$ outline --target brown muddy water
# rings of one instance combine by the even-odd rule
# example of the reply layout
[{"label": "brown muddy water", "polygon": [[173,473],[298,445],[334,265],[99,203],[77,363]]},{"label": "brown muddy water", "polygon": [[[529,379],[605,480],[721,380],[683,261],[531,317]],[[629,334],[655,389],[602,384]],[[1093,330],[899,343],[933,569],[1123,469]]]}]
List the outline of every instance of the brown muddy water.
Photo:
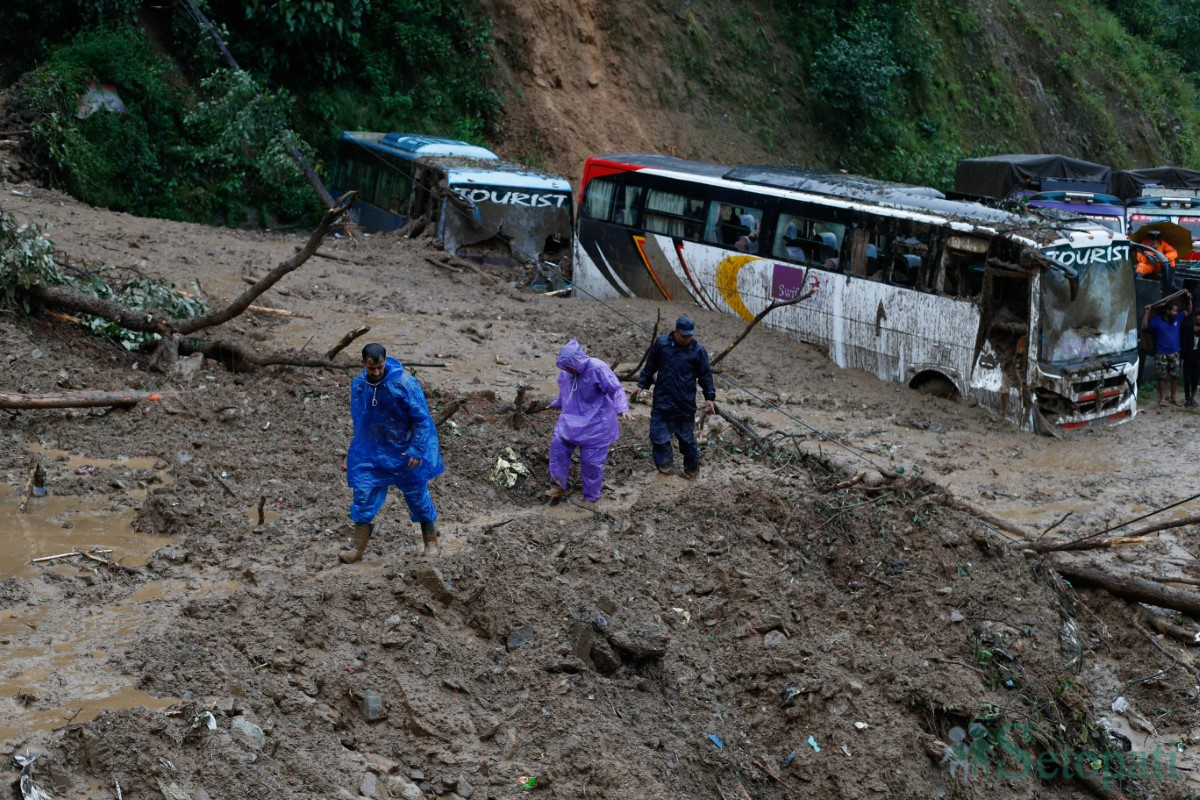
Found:
[{"label": "brown muddy water", "polygon": [[[17,514],[21,489],[0,484],[0,580],[18,578],[31,589],[28,599],[0,609],[0,650],[3,654],[3,668],[0,672],[0,741],[47,732],[70,722],[83,723],[103,712],[139,706],[160,710],[174,702],[174,698],[156,698],[133,687],[131,676],[118,674],[106,665],[108,655],[131,645],[152,620],[156,599],[191,589],[199,593],[228,593],[236,587],[224,585],[185,584],[181,581],[153,581],[143,584],[126,601],[51,617],[49,610],[61,579],[94,580],[95,573],[108,567],[74,553],[92,551],[127,566],[144,566],[155,551],[175,539],[138,533],[131,528],[134,506],[114,503],[105,492],[83,496],[55,494],[54,483],[66,479],[96,480],[97,487],[110,488],[108,471],[156,470],[159,485],[172,482],[166,469],[155,469],[156,458],[98,459],[60,451],[35,448],[52,474],[47,495],[30,499],[24,514]],[[123,493],[130,501],[141,502],[147,490],[133,486]],[[34,559],[64,556],[40,562]]]}]

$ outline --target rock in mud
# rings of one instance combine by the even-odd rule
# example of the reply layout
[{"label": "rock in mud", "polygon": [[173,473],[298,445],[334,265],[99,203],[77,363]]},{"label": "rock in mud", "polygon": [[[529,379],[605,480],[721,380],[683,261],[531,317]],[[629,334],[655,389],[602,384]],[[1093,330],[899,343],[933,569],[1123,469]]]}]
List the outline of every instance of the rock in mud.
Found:
[{"label": "rock in mud", "polygon": [[431,566],[420,571],[417,576],[417,583],[428,591],[438,602],[447,603],[453,598],[453,592],[439,570]]},{"label": "rock in mud", "polygon": [[393,776],[388,781],[387,786],[389,794],[392,798],[401,798],[401,800],[425,800],[424,794],[418,786],[408,779],[402,776]]},{"label": "rock in mud", "polygon": [[459,776],[456,786],[456,793],[465,800],[470,800],[470,799],[474,792],[474,787],[469,782],[465,776]]},{"label": "rock in mud", "polygon": [[369,770],[378,774],[389,774],[395,771],[399,765],[396,762],[384,756],[374,753],[364,753],[364,759],[365,765]]},{"label": "rock in mud", "polygon": [[369,771],[363,775],[360,782],[359,789],[359,794],[369,798],[379,798],[379,788],[377,778],[375,774]]},{"label": "rock in mud", "polygon": [[781,631],[769,631],[764,635],[763,640],[764,647],[774,647],[782,644],[786,641],[786,637]]},{"label": "rock in mud", "polygon": [[669,640],[665,633],[657,628],[630,630],[618,627],[611,627],[604,632],[608,640],[614,648],[631,656],[636,659],[661,658],[665,656]]},{"label": "rock in mud", "polygon": [[621,667],[622,663],[620,658],[606,639],[596,637],[589,656],[597,671],[603,674],[611,674]]},{"label": "rock in mud", "polygon": [[521,647],[534,644],[535,638],[535,633],[532,627],[527,625],[519,625],[512,628],[506,642],[506,649],[510,652]]},{"label": "rock in mud", "polygon": [[237,716],[231,724],[231,731],[238,735],[241,739],[255,749],[261,749],[265,746],[266,740],[266,736],[260,727],[246,719],[244,716]]},{"label": "rock in mud", "polygon": [[386,714],[380,694],[372,690],[364,691],[361,709],[364,716],[368,721],[376,721],[384,718]]}]

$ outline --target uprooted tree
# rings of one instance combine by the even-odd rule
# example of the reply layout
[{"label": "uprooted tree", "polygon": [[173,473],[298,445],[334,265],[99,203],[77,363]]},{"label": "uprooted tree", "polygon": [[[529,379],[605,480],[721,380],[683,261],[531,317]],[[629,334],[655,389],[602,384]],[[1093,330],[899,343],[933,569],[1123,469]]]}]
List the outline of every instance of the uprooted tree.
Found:
[{"label": "uprooted tree", "polygon": [[[364,326],[348,333],[321,357],[289,352],[260,355],[238,341],[194,337],[198,333],[230,321],[251,307],[255,300],[314,255],[330,228],[339,222],[355,201],[351,192],[328,209],[303,246],[222,309],[210,310],[198,301],[187,302],[183,295],[153,282],[142,283],[143,291],[134,294],[109,285],[100,273],[77,271],[73,275],[55,260],[53,244],[35,224],[20,224],[9,214],[0,210],[0,293],[30,314],[41,307],[78,315],[74,318],[96,331],[96,323],[143,337],[120,337],[123,344],[157,342],[157,348],[150,361],[153,368],[168,370],[180,353],[201,352],[230,363],[316,367],[354,367],[354,362],[335,360],[341,349],[370,329]],[[43,407],[42,398],[29,398],[28,406],[8,395],[8,408]]]}]

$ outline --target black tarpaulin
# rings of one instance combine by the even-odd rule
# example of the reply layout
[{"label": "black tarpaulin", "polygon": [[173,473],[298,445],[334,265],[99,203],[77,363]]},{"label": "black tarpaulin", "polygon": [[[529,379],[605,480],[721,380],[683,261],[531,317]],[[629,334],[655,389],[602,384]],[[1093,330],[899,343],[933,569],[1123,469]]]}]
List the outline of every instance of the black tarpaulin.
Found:
[{"label": "black tarpaulin", "polygon": [[1009,154],[959,160],[956,167],[955,180],[955,192],[962,194],[998,200],[1008,198],[1019,190],[1042,191],[1044,179],[1050,178],[1082,183],[1102,184],[1102,188],[1089,188],[1090,191],[1106,192],[1112,171],[1108,166],[1060,155]]},{"label": "black tarpaulin", "polygon": [[[1177,167],[1164,166],[1159,167],[1116,171],[1113,180],[1113,189],[1115,194],[1125,201],[1142,195],[1141,188],[1150,184],[1156,184],[1168,189],[1200,189],[1200,171]],[[1148,196],[1154,196],[1152,191]]]}]

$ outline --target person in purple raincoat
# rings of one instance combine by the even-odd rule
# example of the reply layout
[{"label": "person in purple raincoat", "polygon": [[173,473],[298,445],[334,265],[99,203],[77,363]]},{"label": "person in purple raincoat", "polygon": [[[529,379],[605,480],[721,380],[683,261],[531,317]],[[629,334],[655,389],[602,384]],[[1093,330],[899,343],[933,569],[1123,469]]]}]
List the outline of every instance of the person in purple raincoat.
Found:
[{"label": "person in purple raincoat", "polygon": [[549,466],[552,485],[549,493],[552,498],[566,495],[573,451],[578,448],[580,452],[580,468],[583,498],[587,502],[598,502],[603,484],[604,468],[609,448],[619,435],[619,419],[632,419],[625,391],[616,376],[605,362],[587,356],[576,340],[572,338],[563,348],[555,362],[561,371],[558,378],[559,395],[549,406],[561,410],[550,445]]}]

